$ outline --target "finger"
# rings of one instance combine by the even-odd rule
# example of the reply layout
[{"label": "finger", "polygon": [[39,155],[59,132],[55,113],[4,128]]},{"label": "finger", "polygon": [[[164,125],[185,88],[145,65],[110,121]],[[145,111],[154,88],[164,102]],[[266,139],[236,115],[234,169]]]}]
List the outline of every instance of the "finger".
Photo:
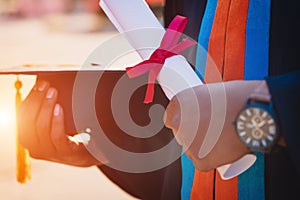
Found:
[{"label": "finger", "polygon": [[170,102],[167,107],[165,112],[164,119],[165,126],[173,130],[174,133],[176,133],[178,129],[180,122],[181,112],[179,103],[176,97],[174,97]]},{"label": "finger", "polygon": [[17,112],[18,116],[18,122],[19,138],[20,142],[23,146],[28,147],[34,146],[38,144],[38,139],[36,135],[36,131],[35,122],[42,104],[45,97],[45,92],[48,88],[49,87],[49,83],[45,81],[38,81],[31,91],[27,97],[20,105]]},{"label": "finger", "polygon": [[59,150],[64,148],[68,146],[69,140],[68,142],[67,136],[65,132],[64,117],[63,109],[62,108],[59,104],[55,104],[54,111],[53,109],[53,114],[51,130],[50,136],[53,144],[58,153],[59,151]]},{"label": "finger", "polygon": [[19,113],[24,117],[22,121],[24,121],[32,123],[36,119],[38,115],[37,115],[42,105],[43,101],[45,97],[46,91],[47,91],[49,87],[49,83],[45,81],[38,81],[26,98],[21,104],[19,108]]},{"label": "finger", "polygon": [[49,87],[49,83],[47,81],[39,80],[35,85],[27,96],[22,103],[23,104],[31,108],[34,108],[34,110],[38,110],[40,107],[42,103],[42,101],[45,97],[45,95]]},{"label": "finger", "polygon": [[68,139],[68,135],[66,134],[64,120],[64,115],[62,107],[58,104],[56,104],[54,108],[52,122],[51,132],[51,136],[52,142],[56,150],[56,151],[60,156],[65,157],[69,155],[73,154],[77,152],[82,152],[85,148],[82,144],[78,144],[78,145]]},{"label": "finger", "polygon": [[[57,156],[54,159],[55,161],[76,166],[86,167],[94,165],[98,165],[102,163],[99,161],[91,155],[83,144],[77,144],[73,142],[72,142],[68,139],[68,135],[66,133],[64,121],[64,115],[62,107],[58,104],[56,104],[54,108],[52,121],[51,134],[51,138],[54,145],[56,149]],[[104,156],[102,160],[107,160]]]},{"label": "finger", "polygon": [[54,107],[57,100],[57,89],[53,88],[50,87],[47,92],[43,102],[39,113],[36,122],[36,132],[39,144],[42,144],[42,148],[48,153],[56,152],[55,151],[55,146],[53,145],[50,133],[51,131],[51,126],[53,114]]}]

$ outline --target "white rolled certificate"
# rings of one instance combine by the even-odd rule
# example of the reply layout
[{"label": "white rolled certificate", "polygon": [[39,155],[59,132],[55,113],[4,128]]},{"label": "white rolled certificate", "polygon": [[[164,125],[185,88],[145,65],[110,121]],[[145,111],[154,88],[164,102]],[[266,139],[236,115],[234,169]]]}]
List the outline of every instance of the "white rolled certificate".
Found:
[{"label": "white rolled certificate", "polygon": [[[131,0],[127,1],[113,0],[101,0],[100,5],[102,9],[120,33],[124,34],[124,35],[132,47],[136,50],[143,60],[147,59],[160,44],[160,42],[165,32],[165,30],[147,4],[144,0]],[[178,93],[186,89],[203,84],[190,65],[183,56],[177,55],[167,59],[157,78],[159,83],[169,100]],[[256,161],[256,155],[249,154],[234,163],[219,167],[218,170],[223,179],[229,179],[238,175],[248,169]],[[218,139],[207,136],[203,141],[208,143],[211,147],[208,152],[213,148]]]},{"label": "white rolled certificate", "polygon": [[[124,35],[131,45],[136,50],[143,60],[148,59],[153,52],[159,45],[165,31],[161,24],[150,9],[145,1],[141,0],[120,1],[118,0],[100,0],[100,6],[120,33],[124,34]],[[166,60],[167,64],[165,64],[158,77],[158,81],[169,100],[170,99],[181,90],[202,84],[202,83],[189,64],[182,56],[175,56]],[[189,78],[174,81],[174,77],[170,76],[169,71]],[[180,61],[180,64],[176,62]]]}]

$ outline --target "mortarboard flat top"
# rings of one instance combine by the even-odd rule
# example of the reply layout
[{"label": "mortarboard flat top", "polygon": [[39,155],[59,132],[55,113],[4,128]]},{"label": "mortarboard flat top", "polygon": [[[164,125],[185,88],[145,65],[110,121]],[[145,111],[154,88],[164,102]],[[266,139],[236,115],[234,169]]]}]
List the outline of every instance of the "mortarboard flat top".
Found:
[{"label": "mortarboard flat top", "polygon": [[[85,71],[103,71],[106,69],[98,64],[91,63],[89,67],[82,68],[81,66],[72,64],[63,64],[55,65],[35,64],[26,64],[18,66],[10,67],[4,67],[0,68],[0,75],[7,75],[11,74],[20,75],[36,75],[48,73],[72,72]],[[117,70],[112,68],[108,70],[106,71],[119,71]],[[121,71],[123,70],[118,70]]]}]

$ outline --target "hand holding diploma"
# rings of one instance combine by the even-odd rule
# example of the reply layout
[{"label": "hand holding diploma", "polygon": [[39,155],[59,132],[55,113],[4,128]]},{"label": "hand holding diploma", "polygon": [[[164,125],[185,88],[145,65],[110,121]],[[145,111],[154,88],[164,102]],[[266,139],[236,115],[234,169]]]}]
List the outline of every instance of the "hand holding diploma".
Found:
[{"label": "hand holding diploma", "polygon": [[[159,47],[165,31],[147,5],[143,0],[133,0],[129,2],[114,0],[101,0],[100,5],[117,29],[127,38],[129,42],[137,51],[144,60],[148,59],[155,49]],[[194,92],[190,93],[195,101],[187,103],[191,106],[196,106],[192,109],[197,112],[194,117],[195,123],[186,123],[184,129],[184,124],[181,123],[179,129],[174,129],[175,134],[184,135],[187,140],[187,147],[183,141],[183,147],[187,150],[192,143],[194,138],[197,139],[196,130],[198,129],[199,117],[199,109],[198,100],[198,96],[202,94],[192,88],[200,88],[203,84],[191,67],[189,63],[180,55],[174,55],[174,56],[167,58],[162,68],[158,73],[157,80],[168,98],[171,99],[181,92],[185,90]],[[234,164],[230,165],[228,161],[220,161],[220,163],[211,168],[214,168],[225,164],[227,165],[217,168],[221,176],[225,179],[231,178],[238,175],[250,167],[255,162],[255,155],[245,155],[246,151],[242,151],[238,156],[233,156],[229,161],[232,162],[236,161]],[[219,140],[222,134],[220,130],[211,134],[202,135],[201,149],[199,145],[198,148],[199,153],[193,154],[201,159],[214,151],[214,146],[219,147],[218,145],[221,141]],[[159,32],[155,37],[145,34],[138,34],[138,31],[133,30],[144,30],[155,30]],[[186,131],[192,129],[194,134],[189,136]],[[190,109],[187,105],[186,110]],[[194,116],[188,116],[192,118]]]}]

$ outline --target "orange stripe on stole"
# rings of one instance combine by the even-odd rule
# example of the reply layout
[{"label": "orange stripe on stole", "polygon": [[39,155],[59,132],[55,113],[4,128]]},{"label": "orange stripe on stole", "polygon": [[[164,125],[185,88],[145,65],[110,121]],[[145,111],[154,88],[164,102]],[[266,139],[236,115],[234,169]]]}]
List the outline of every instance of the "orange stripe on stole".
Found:
[{"label": "orange stripe on stole", "polygon": [[207,59],[205,75],[204,79],[206,83],[219,82],[222,80],[223,70],[223,66],[225,54],[225,50],[226,34],[227,19],[229,14],[230,4],[230,0],[219,0],[217,5],[213,24],[212,28],[209,42],[208,47],[208,54],[209,58]]},{"label": "orange stripe on stole", "polygon": [[249,0],[231,0],[230,12],[229,13],[227,25],[226,36],[225,55],[224,64],[223,79],[224,81],[233,80],[244,80],[244,62],[245,54],[246,32],[246,25],[248,12],[248,8]]},{"label": "orange stripe on stole", "polygon": [[190,199],[193,200],[208,200],[213,199],[214,181],[214,170],[212,170],[208,172],[200,172],[199,170],[195,170],[193,184]]},{"label": "orange stripe on stole", "polygon": [[[222,79],[224,81],[240,79],[238,80],[244,79],[245,36],[246,38],[246,25],[248,9],[248,0],[219,0],[217,6],[209,43],[208,54],[212,59],[207,59],[206,67],[205,80],[206,83],[218,82]],[[213,191],[214,170],[205,173],[197,170],[195,172],[193,185],[191,195],[191,200],[209,200],[215,198],[215,200],[238,200],[238,176],[229,180],[222,180],[218,172],[216,173],[215,188]]]}]

